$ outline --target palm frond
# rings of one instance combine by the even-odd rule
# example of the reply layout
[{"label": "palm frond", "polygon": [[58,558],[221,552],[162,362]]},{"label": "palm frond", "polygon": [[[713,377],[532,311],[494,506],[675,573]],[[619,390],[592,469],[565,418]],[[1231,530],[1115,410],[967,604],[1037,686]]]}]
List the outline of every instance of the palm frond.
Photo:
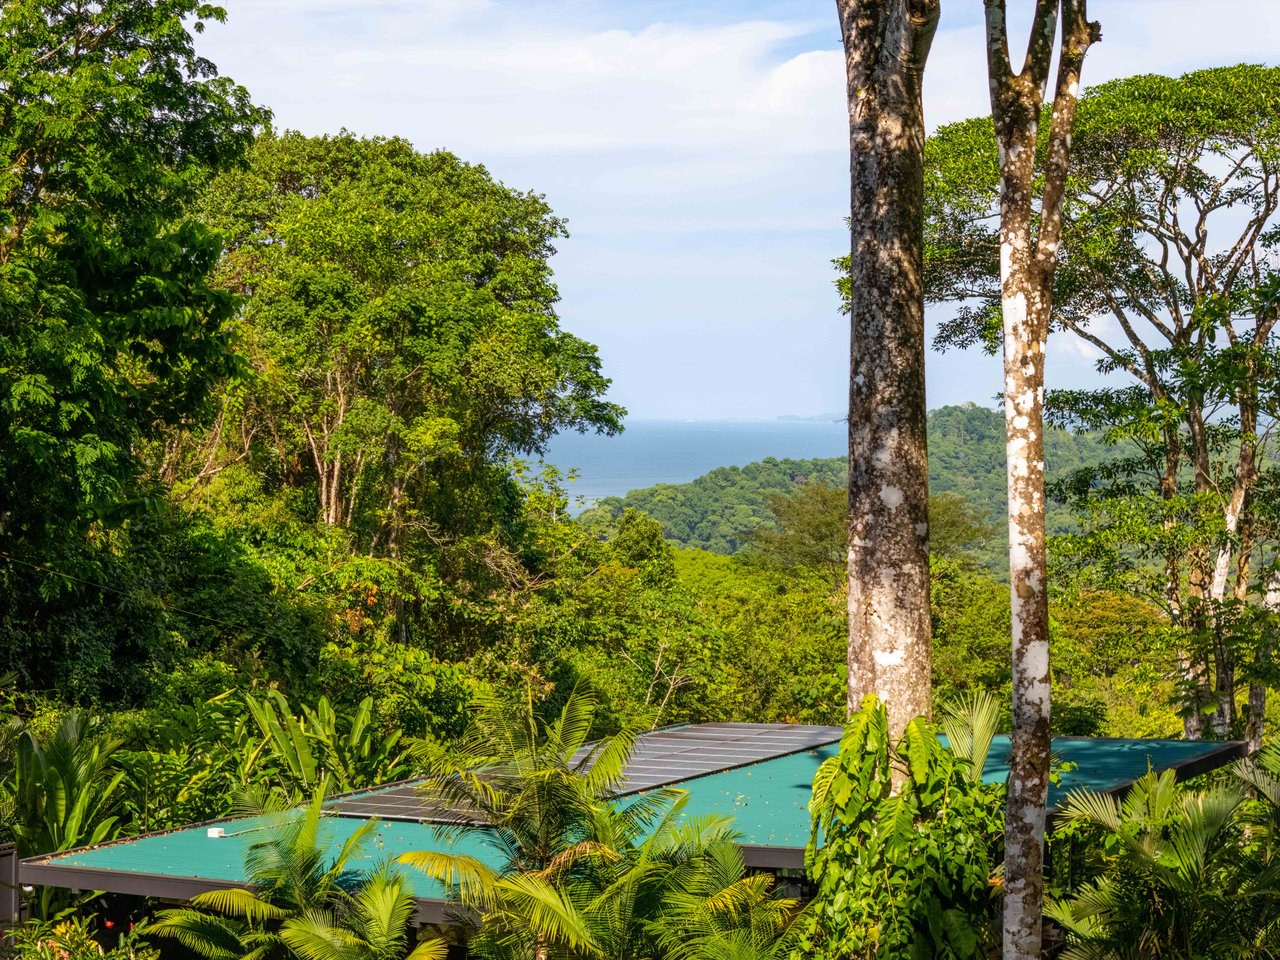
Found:
[{"label": "palm frond", "polygon": [[449,945],[447,941],[438,938],[434,938],[420,943],[408,954],[407,960],[447,960],[449,949]]},{"label": "palm frond", "polygon": [[609,845],[593,840],[584,840],[576,843],[557,854],[543,870],[537,871],[533,874],[545,880],[551,880],[586,860],[600,860],[616,863],[622,856]]},{"label": "palm frond", "polygon": [[447,888],[460,888],[464,902],[471,901],[487,901],[491,899],[493,887],[500,878],[498,873],[481,861],[471,856],[433,851],[415,851],[401,855],[396,861],[421,871]]},{"label": "palm frond", "polygon": [[197,895],[190,900],[192,906],[213,911],[252,922],[281,919],[289,915],[289,911],[265,902],[254,893],[246,889],[234,888],[233,889],[209,891]]},{"label": "palm frond", "polygon": [[1123,823],[1119,802],[1110,795],[1083,789],[1068,791],[1062,810],[1065,817],[1072,820],[1083,820],[1093,822],[1113,831],[1119,831]]},{"label": "palm frond", "polygon": [[225,918],[213,917],[194,909],[179,908],[163,912],[154,920],[145,926],[142,931],[145,935],[173,939],[187,949],[211,960],[237,960],[247,952],[244,938],[247,928],[243,925]]},{"label": "palm frond", "polygon": [[349,931],[335,925],[333,918],[322,914],[309,914],[288,919],[281,927],[280,938],[296,956],[304,960],[363,960],[362,942]]},{"label": "palm frond", "polygon": [[540,941],[557,944],[581,954],[596,955],[598,951],[590,930],[583,917],[560,889],[531,875],[516,875],[498,880],[497,912],[509,919],[518,919],[521,925],[532,932]]},{"label": "palm frond", "polygon": [[955,755],[969,762],[969,776],[971,780],[980,781],[995,736],[999,728],[1001,713],[1000,703],[989,691],[981,690],[964,694],[944,706],[941,725],[947,737],[950,748]]}]

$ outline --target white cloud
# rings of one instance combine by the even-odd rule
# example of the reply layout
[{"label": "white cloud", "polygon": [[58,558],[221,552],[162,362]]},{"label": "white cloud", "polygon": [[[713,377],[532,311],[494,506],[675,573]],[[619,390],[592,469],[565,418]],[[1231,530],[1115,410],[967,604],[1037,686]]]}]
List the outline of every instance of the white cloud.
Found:
[{"label": "white cloud", "polygon": [[[444,147],[488,166],[509,185],[543,191],[574,232],[554,261],[564,296],[562,313],[575,332],[597,343],[636,413],[647,416],[769,415],[802,411],[793,398],[816,396],[812,410],[840,409],[846,390],[847,323],[836,311],[827,260],[847,247],[848,146],[838,32],[830,2],[756,2],[746,17],[739,2],[661,3],[662,20],[635,0],[229,0],[227,26],[212,25],[199,40],[200,50],[277,112],[277,124],[316,134],[340,129],[405,136],[422,149]],[[1102,23],[1104,38],[1085,61],[1086,84],[1141,72],[1180,73],[1210,64],[1276,61],[1280,0],[1093,0],[1089,13]],[[983,34],[972,2],[946,2],[925,80],[926,120],[933,127],[988,110]],[[930,359],[931,401],[988,400],[999,388],[998,361],[950,354]],[[1083,342],[1055,336],[1053,369],[1078,382],[1091,376],[1092,358]]]},{"label": "white cloud", "polygon": [[232,76],[251,83],[252,91],[277,109],[281,123],[311,131],[347,128],[432,137],[424,146],[443,144],[483,154],[586,153],[626,149],[733,149],[777,153],[842,148],[845,138],[823,121],[841,106],[840,59],[830,51],[807,51],[781,60],[775,51],[812,31],[814,24],[761,20],[702,27],[658,22],[636,30],[593,30],[526,17],[512,5],[486,16],[474,16],[481,4],[457,0],[457,22],[446,32],[438,28],[439,5],[404,3],[363,6],[323,0],[322,10],[333,17],[329,26],[301,14],[300,4],[267,5],[261,0],[232,9],[228,28],[210,32],[201,46]]}]

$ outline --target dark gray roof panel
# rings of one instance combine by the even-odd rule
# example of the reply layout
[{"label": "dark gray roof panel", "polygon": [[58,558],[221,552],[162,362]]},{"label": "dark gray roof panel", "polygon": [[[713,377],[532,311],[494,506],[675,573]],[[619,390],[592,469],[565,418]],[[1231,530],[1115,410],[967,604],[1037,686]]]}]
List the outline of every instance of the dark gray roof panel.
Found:
[{"label": "dark gray roof panel", "polygon": [[[684,781],[837,742],[843,733],[841,727],[808,725],[708,723],[653,731],[639,738],[616,793],[619,797],[663,786],[677,786]],[[412,781],[337,798],[326,805],[339,816],[368,818],[375,816],[385,820],[446,822],[454,819],[446,811],[429,807]]]}]

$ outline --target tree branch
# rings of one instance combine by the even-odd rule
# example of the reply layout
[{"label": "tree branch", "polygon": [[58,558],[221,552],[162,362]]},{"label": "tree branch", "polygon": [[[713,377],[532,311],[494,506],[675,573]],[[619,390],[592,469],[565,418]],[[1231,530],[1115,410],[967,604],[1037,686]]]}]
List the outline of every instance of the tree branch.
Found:
[{"label": "tree branch", "polygon": [[[1026,54],[1021,74],[1043,96],[1053,55],[1058,7],[1058,0],[1037,0]],[[1064,42],[1068,38],[1064,35]]]},{"label": "tree branch", "polygon": [[998,85],[1002,84],[1013,76],[1008,47],[1006,7],[1005,0],[984,0],[986,31],[986,44],[989,75],[993,98]]}]

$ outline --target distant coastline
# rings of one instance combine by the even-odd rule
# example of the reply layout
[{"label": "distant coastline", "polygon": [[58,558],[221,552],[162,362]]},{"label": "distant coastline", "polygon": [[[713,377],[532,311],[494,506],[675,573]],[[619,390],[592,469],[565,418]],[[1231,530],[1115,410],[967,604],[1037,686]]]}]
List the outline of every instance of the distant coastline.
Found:
[{"label": "distant coastline", "polygon": [[713,421],[641,420],[629,421],[625,431],[617,437],[571,434],[558,434],[549,444],[545,461],[563,471],[575,470],[579,478],[567,485],[575,513],[608,496],[624,496],[630,491],[662,484],[685,484],[721,466],[741,466],[770,457],[800,459],[841,456],[847,453],[846,423],[822,415],[809,418],[780,417],[770,421],[727,420]]}]

